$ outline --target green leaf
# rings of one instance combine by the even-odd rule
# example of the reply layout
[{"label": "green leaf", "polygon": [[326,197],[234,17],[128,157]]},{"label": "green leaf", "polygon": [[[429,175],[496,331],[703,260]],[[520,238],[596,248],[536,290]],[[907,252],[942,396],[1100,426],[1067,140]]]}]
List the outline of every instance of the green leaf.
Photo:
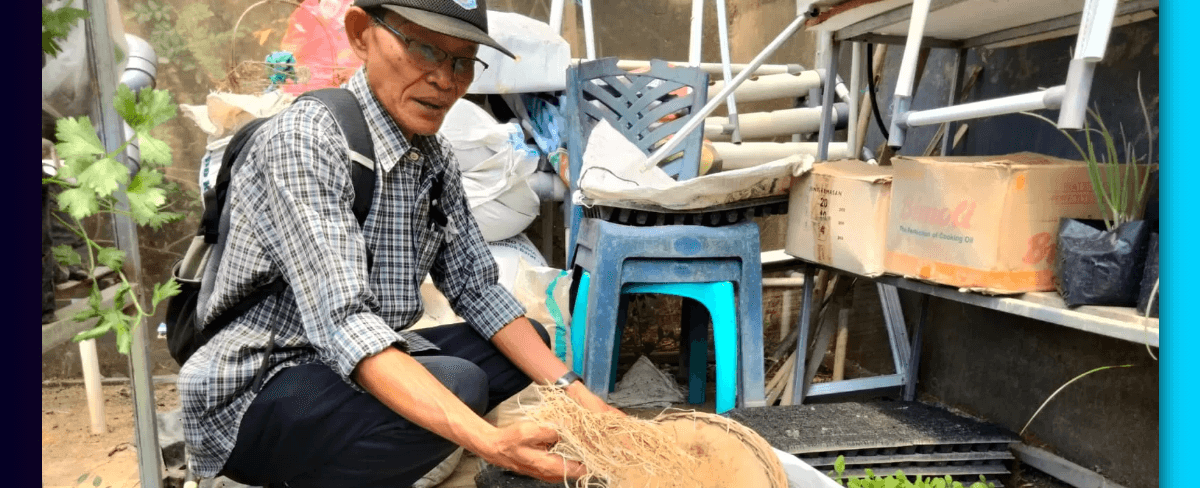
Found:
[{"label": "green leaf", "polygon": [[60,142],[56,146],[57,153],[62,159],[91,158],[106,154],[103,144],[96,133],[93,125],[87,116],[58,119],[56,126],[56,136]]},{"label": "green leaf", "polygon": [[128,328],[116,328],[116,340],[119,354],[128,356],[131,349],[132,339],[132,334]]},{"label": "green leaf", "polygon": [[840,475],[845,471],[845,462],[844,455],[839,455],[835,461],[834,468],[836,472]]},{"label": "green leaf", "polygon": [[131,125],[139,135],[175,117],[177,113],[177,107],[172,101],[169,91],[158,89],[152,90],[142,90],[138,95],[139,100],[137,106],[140,117],[140,125]]},{"label": "green leaf", "polygon": [[148,225],[155,229],[159,229],[162,224],[179,220],[183,218],[185,214],[174,212],[160,212],[150,217],[150,218],[146,223],[138,225]]},{"label": "green leaf", "polygon": [[901,483],[899,479],[893,478],[889,478],[885,480],[883,488],[894,488],[899,487]]},{"label": "green leaf", "polygon": [[89,476],[89,473],[85,473],[80,476],[81,477],[77,480],[77,484],[81,483],[86,480]]},{"label": "green leaf", "polygon": [[89,308],[78,313],[73,316],[72,320],[76,322],[82,322],[95,317],[99,317],[101,315],[97,310]]},{"label": "green leaf", "polygon": [[165,166],[171,164],[171,151],[169,146],[163,141],[150,136],[148,132],[137,132],[139,152],[143,163],[156,166]]},{"label": "green leaf", "polygon": [[161,302],[180,293],[180,285],[172,278],[170,278],[164,283],[155,284],[152,297],[152,307],[156,307]]},{"label": "green leaf", "polygon": [[130,206],[130,210],[134,220],[140,225],[153,224],[159,208],[166,200],[165,190],[157,187],[162,181],[162,175],[157,171],[144,167],[132,178],[126,191]]},{"label": "green leaf", "polygon": [[120,270],[123,266],[123,261],[126,255],[125,251],[115,248],[103,248],[98,252],[97,261],[101,264],[108,267],[113,270]]},{"label": "green leaf", "polygon": [[53,248],[53,253],[55,258],[58,263],[67,266],[79,265],[82,263],[82,259],[78,252],[77,252],[68,245],[60,245]]},{"label": "green leaf", "polygon": [[103,336],[109,332],[114,327],[112,323],[103,322],[94,328],[80,333],[73,337],[73,342],[79,342],[91,339],[95,339]]},{"label": "green leaf", "polygon": [[104,158],[95,162],[79,175],[77,179],[82,187],[90,188],[100,197],[106,197],[118,189],[120,185],[127,183],[130,179],[128,169],[113,158]]},{"label": "green leaf", "polygon": [[144,121],[141,113],[139,113],[137,102],[137,97],[127,85],[123,84],[119,84],[114,99],[114,107],[119,115],[136,131]]},{"label": "green leaf", "polygon": [[99,212],[99,205],[94,191],[88,188],[73,188],[61,192],[58,196],[59,209],[67,212],[78,221]]},{"label": "green leaf", "polygon": [[61,52],[61,47],[58,43],[60,39],[65,39],[78,20],[89,17],[89,13],[85,10],[68,7],[50,10],[43,5],[42,14],[42,47],[44,52],[51,57],[56,56]]},{"label": "green leaf", "polygon": [[101,485],[102,481],[101,477],[98,474],[93,480],[93,486],[98,487]]},{"label": "green leaf", "polygon": [[[113,310],[122,311],[125,309],[127,303],[126,298],[128,297],[132,298],[133,297],[129,294],[131,287],[128,282],[122,281],[115,291],[113,301]],[[121,316],[124,316],[123,311]]]}]

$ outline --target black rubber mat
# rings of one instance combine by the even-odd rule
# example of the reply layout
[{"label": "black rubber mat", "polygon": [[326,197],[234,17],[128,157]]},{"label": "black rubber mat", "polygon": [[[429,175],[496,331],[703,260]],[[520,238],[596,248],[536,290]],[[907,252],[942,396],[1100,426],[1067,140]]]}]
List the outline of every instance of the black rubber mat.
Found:
[{"label": "black rubber mat", "polygon": [[489,464],[484,464],[484,466],[475,478],[477,488],[562,488],[562,483],[554,484],[548,483],[529,477],[510,472]]}]

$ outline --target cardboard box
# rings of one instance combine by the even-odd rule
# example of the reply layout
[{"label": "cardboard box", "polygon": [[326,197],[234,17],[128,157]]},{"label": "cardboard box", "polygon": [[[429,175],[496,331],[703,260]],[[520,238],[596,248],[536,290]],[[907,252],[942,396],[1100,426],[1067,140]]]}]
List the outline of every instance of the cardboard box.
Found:
[{"label": "cardboard box", "polygon": [[864,276],[877,276],[884,273],[886,225],[890,205],[893,168],[874,166],[855,159],[816,164],[813,169],[795,180],[790,191],[787,237],[785,243],[785,251],[792,256],[828,265]]},{"label": "cardboard box", "polygon": [[1101,218],[1085,163],[1030,153],[1020,153],[1004,156],[962,157],[898,157],[894,159],[895,173],[892,202],[887,228],[886,271],[907,277],[996,294],[1054,290],[1052,265],[1060,218]]}]

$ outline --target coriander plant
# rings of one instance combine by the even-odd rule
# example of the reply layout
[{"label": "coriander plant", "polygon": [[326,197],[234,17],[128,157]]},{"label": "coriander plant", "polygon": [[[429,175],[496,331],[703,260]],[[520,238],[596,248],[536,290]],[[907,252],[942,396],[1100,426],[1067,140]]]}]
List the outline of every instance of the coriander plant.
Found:
[{"label": "coriander plant", "polygon": [[[115,99],[116,111],[135,132],[135,136],[114,151],[107,152],[88,116],[58,119],[55,132],[60,142],[56,146],[57,155],[64,161],[56,175],[44,178],[43,183],[63,187],[57,198],[58,208],[73,217],[73,221],[53,216],[86,241],[87,260],[68,245],[54,247],[55,258],[63,265],[84,265],[89,271],[102,264],[116,271],[120,280],[110,306],[104,306],[98,282],[93,280],[89,298],[90,308],[74,316],[75,322],[98,318],[96,326],[75,336],[75,342],[99,337],[111,331],[116,334],[118,350],[127,355],[132,343],[132,329],[146,317],[154,315],[158,304],[179,292],[179,285],[172,279],[154,286],[149,309],[145,308],[123,270],[125,252],[113,247],[105,247],[88,236],[80,222],[87,217],[103,213],[128,216],[138,225],[159,228],[162,224],[183,218],[183,214],[161,210],[167,199],[161,168],[171,164],[171,151],[166,143],[151,136],[151,130],[175,116],[177,109],[167,91],[145,89],[136,94],[124,85],[119,85]],[[129,169],[117,159],[135,139],[141,155],[141,166],[131,178]],[[128,202],[128,210],[121,209],[117,204],[119,199]],[[131,304],[133,308],[131,313],[124,312]]]}]

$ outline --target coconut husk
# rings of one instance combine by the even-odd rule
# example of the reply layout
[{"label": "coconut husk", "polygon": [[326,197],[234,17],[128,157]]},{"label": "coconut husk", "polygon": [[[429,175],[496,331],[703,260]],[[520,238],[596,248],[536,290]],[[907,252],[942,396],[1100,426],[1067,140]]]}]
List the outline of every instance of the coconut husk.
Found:
[{"label": "coconut husk", "polygon": [[575,487],[598,486],[612,488],[725,488],[733,486],[772,488],[788,488],[787,477],[781,463],[768,443],[754,431],[731,419],[708,413],[685,411],[663,413],[652,420],[587,411],[556,388],[541,388],[542,402],[526,411],[532,419],[557,430],[561,439],[550,451],[567,459],[582,462],[588,474],[576,481]]}]

